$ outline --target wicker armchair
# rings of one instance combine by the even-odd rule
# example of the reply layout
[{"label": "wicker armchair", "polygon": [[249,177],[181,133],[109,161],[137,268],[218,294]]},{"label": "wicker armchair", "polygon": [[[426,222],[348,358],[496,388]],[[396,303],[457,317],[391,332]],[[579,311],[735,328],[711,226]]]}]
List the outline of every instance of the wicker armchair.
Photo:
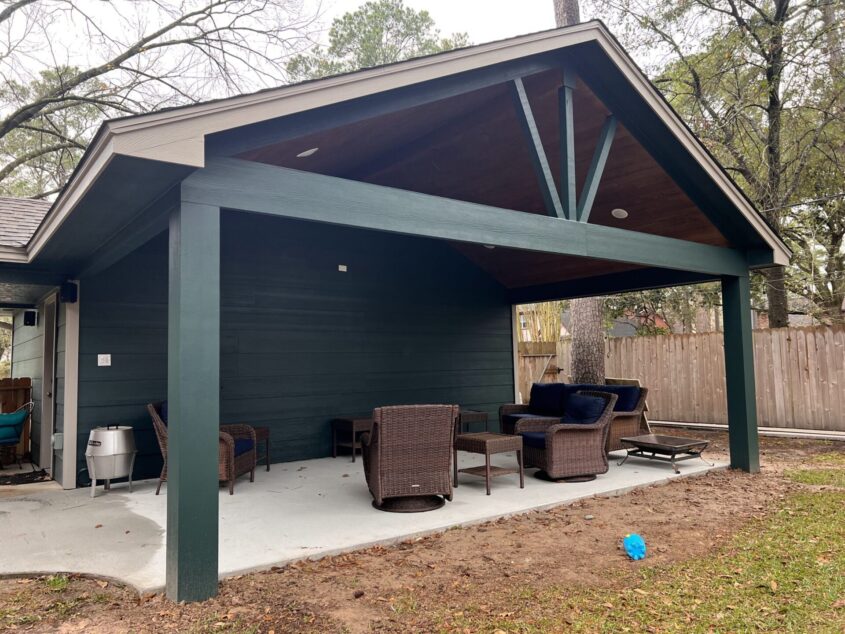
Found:
[{"label": "wicker armchair", "polygon": [[366,481],[374,499],[373,506],[380,510],[395,512],[417,512],[431,510],[444,506],[444,499],[452,500],[452,483],[450,469],[456,422],[459,412],[458,405],[408,405],[376,408],[373,413],[373,424],[371,432],[362,435],[362,452]]},{"label": "wicker armchair", "polygon": [[644,414],[648,389],[644,387],[640,387],[640,395],[635,408],[630,411],[614,411],[607,442],[606,451],[609,452],[624,449],[627,447],[619,440],[623,437],[627,437],[650,433],[647,421]]},{"label": "wicker armchair", "polygon": [[[229,493],[233,496],[235,479],[242,474],[250,473],[250,482],[254,482],[254,476],[257,459],[255,430],[247,425],[238,424],[221,426],[219,436],[218,471],[218,480],[228,483]],[[161,485],[167,478],[167,459],[168,433],[167,426],[161,417],[162,401],[146,405],[148,412],[152,420],[164,462],[156,491],[157,496],[160,491]],[[236,455],[235,449],[237,440],[252,440],[251,448]]]},{"label": "wicker armchair", "polygon": [[578,394],[599,397],[605,401],[605,406],[598,420],[590,424],[562,424],[559,419],[527,418],[519,420],[515,426],[515,433],[538,432],[545,432],[544,444],[542,448],[534,446],[525,439],[523,449],[525,463],[541,470],[536,476],[542,479],[556,480],[585,481],[594,479],[597,474],[607,473],[608,467],[607,453],[605,448],[613,414],[613,408],[618,396],[603,392],[579,391]]},{"label": "wicker armchair", "polygon": [[[612,420],[607,438],[606,451],[610,452],[625,448],[620,439],[627,436],[633,436],[650,433],[647,420],[644,414],[648,389],[640,386],[640,394],[635,408],[630,411],[616,411],[612,413]],[[499,409],[499,416],[501,433],[512,434],[516,433],[515,424],[508,416],[514,414],[524,414],[529,413],[529,404],[504,404]],[[534,416],[529,420],[541,426],[553,424],[561,422],[559,417],[542,418]],[[596,386],[598,391],[602,386]]]}]

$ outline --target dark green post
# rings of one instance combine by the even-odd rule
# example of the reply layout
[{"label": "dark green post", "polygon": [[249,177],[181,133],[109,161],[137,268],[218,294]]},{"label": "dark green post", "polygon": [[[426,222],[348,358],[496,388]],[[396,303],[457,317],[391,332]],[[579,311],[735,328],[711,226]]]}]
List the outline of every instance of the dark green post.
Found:
[{"label": "dark green post", "polygon": [[199,601],[216,595],[218,583],[218,474],[220,299],[220,210],[216,207],[183,202],[170,216],[169,236],[168,403],[168,466],[166,564],[166,594],[173,601]]},{"label": "dark green post", "polygon": [[732,467],[752,473],[759,472],[759,448],[757,423],[749,277],[722,276],[724,339],[730,455]]}]

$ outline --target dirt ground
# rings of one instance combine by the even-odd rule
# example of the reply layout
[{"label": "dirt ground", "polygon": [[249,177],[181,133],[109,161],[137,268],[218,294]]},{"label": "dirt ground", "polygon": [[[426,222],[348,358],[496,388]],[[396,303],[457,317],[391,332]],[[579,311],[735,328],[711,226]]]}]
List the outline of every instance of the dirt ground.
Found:
[{"label": "dirt ground", "polygon": [[[781,476],[784,469],[809,461],[820,453],[845,452],[845,443],[766,438],[762,440],[762,472],[754,476],[734,471],[719,471],[633,492],[620,497],[591,499],[549,511],[537,512],[383,548],[376,548],[223,581],[218,597],[200,604],[174,605],[159,595],[138,597],[133,591],[97,580],[74,577],[67,579],[11,579],[0,581],[0,630],[33,632],[180,632],[229,631],[283,634],[289,632],[406,632],[465,631],[451,626],[449,615],[458,615],[468,602],[495,613],[514,600],[514,593],[528,593],[548,587],[615,587],[641,567],[694,559],[714,549],[752,518],[763,516],[796,485]],[[649,546],[649,556],[642,562],[631,562],[620,550],[621,537],[632,531],[642,534]],[[683,431],[684,435],[707,437],[711,442],[710,458],[725,458],[725,434]]]}]

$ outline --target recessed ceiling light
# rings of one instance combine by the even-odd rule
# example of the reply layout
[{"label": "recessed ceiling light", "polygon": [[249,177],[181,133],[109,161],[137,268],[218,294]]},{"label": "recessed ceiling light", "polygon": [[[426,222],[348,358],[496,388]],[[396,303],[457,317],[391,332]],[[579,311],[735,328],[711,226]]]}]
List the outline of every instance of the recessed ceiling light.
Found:
[{"label": "recessed ceiling light", "polygon": [[493,245],[487,244],[483,244],[484,248],[491,250],[495,249],[495,246]]},{"label": "recessed ceiling light", "polygon": [[620,219],[625,219],[630,215],[625,209],[619,208],[615,208],[611,211],[611,215],[615,218]]},{"label": "recessed ceiling light", "polygon": [[309,157],[315,154],[319,149],[319,147],[314,147],[309,149],[308,149],[297,154],[297,158],[302,158]]}]

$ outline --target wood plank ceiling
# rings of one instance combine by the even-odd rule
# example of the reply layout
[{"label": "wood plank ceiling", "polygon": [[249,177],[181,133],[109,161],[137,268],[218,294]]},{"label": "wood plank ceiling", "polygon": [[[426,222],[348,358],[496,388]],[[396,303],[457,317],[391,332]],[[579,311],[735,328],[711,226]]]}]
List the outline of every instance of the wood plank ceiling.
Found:
[{"label": "wood plank ceiling", "polygon": [[[546,214],[527,148],[527,143],[516,117],[509,84],[502,84],[460,96],[266,146],[241,154],[239,158],[531,213]],[[615,137],[589,222],[720,246],[728,245],[724,238],[697,207],[621,124]],[[628,264],[503,249],[489,250],[477,245],[455,244],[459,250],[509,288],[599,275],[638,268]],[[557,69],[525,78],[525,85],[549,161],[559,188],[559,132],[557,91],[563,80]],[[609,112],[584,83],[579,82],[574,94],[576,169],[579,195],[588,170],[600,129]],[[615,219],[610,211],[618,206],[628,211],[628,219]],[[319,151],[301,158],[296,155],[316,147]]]}]

